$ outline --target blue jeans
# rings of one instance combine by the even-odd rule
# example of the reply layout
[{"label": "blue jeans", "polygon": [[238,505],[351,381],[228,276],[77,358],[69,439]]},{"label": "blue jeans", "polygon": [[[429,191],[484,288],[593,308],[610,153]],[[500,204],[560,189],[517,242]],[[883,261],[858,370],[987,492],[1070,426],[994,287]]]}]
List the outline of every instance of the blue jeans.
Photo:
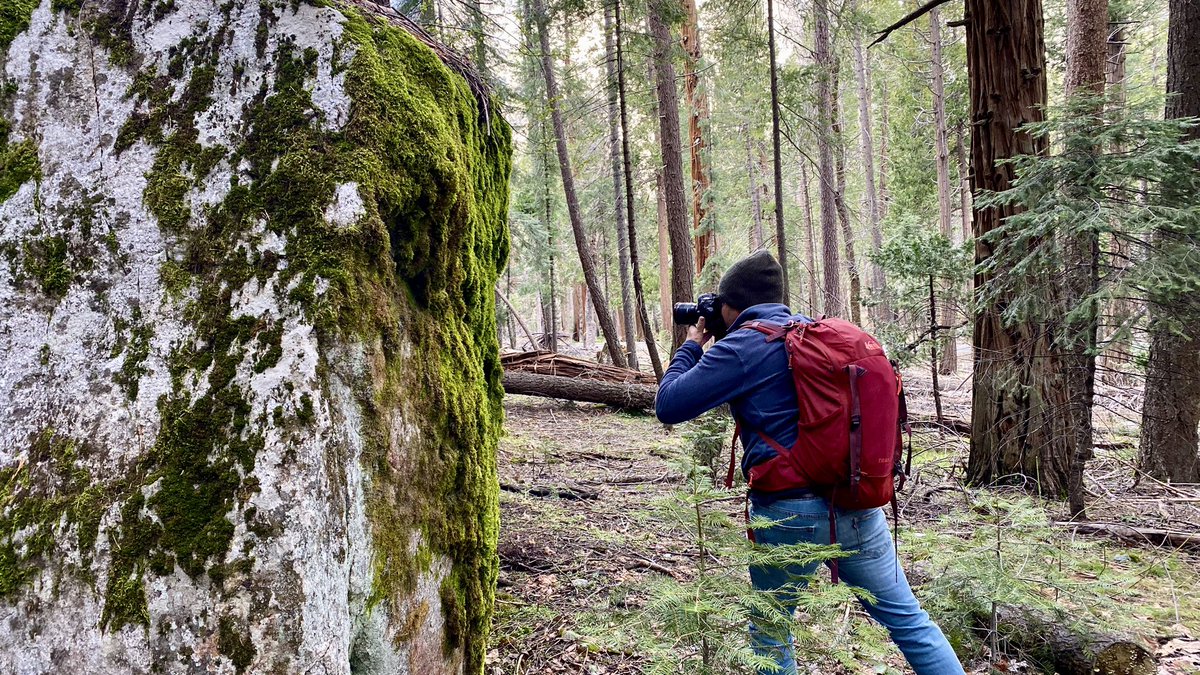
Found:
[{"label": "blue jeans", "polygon": [[[948,641],[917,602],[899,565],[886,518],[881,509],[851,510],[835,509],[838,543],[853,555],[838,560],[839,575],[844,583],[867,590],[875,599],[874,604],[863,602],[866,611],[887,629],[917,675],[963,675],[964,671]],[[773,526],[755,531],[757,543],[768,545],[807,543],[830,544],[829,504],[820,497],[805,498],[780,500],[764,506],[751,506],[751,515],[775,521]],[[750,567],[751,582],[757,590],[778,591],[777,599],[790,614],[796,605],[785,588],[794,589],[815,572],[819,563],[784,567]],[[769,656],[777,661],[778,669],[759,672],[792,675],[797,672],[792,646],[766,634],[751,623],[750,630],[752,646],[756,653]]]}]

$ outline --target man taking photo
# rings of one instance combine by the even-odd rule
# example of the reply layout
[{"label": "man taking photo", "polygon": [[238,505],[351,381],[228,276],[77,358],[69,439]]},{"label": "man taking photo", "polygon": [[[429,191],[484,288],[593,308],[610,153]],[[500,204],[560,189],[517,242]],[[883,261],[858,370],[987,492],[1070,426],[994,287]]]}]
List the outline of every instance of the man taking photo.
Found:
[{"label": "man taking photo", "polygon": [[[848,583],[868,591],[875,601],[862,603],[869,614],[886,628],[918,675],[962,675],[964,671],[947,640],[916,600],[900,567],[882,508],[844,508],[836,488],[776,471],[770,480],[757,480],[774,459],[800,445],[801,411],[797,388],[801,379],[792,377],[797,358],[785,348],[785,331],[807,327],[817,325],[804,315],[794,315],[784,303],[781,267],[769,253],[761,250],[734,264],[720,281],[718,297],[719,317],[702,318],[688,330],[688,338],[675,354],[658,390],[655,415],[665,424],[680,424],[728,402],[738,423],[744,451],[740,469],[750,484],[748,514],[774,523],[768,528],[755,530],[756,543],[769,546],[805,543],[822,544],[839,543],[849,556],[838,559],[833,571]],[[775,594],[778,602],[790,614],[795,609],[794,589],[817,570],[818,563],[780,567],[750,567],[753,588]],[[790,637],[783,641],[750,624],[751,645],[756,653],[775,659],[777,667],[759,672],[793,675],[797,670]],[[855,377],[869,377],[866,368],[848,366],[849,391],[855,392]],[[845,435],[852,438],[859,423],[858,394],[854,392],[854,424],[846,423]],[[702,347],[713,338],[712,323],[724,323],[717,328],[717,340],[707,352]],[[865,342],[881,353],[881,347],[868,336]],[[846,442],[852,447],[862,439]]]}]

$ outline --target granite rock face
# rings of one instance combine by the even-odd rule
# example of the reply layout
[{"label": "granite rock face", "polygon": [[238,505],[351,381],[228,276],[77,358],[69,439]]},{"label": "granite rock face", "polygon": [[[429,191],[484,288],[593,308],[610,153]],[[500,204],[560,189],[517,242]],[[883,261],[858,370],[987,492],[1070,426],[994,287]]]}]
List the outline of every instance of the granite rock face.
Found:
[{"label": "granite rock face", "polygon": [[502,416],[492,288],[505,256],[510,134],[471,75],[400,18],[363,0],[15,0],[0,8],[0,523],[0,673],[450,673],[480,671],[496,572],[497,505],[494,449]]}]

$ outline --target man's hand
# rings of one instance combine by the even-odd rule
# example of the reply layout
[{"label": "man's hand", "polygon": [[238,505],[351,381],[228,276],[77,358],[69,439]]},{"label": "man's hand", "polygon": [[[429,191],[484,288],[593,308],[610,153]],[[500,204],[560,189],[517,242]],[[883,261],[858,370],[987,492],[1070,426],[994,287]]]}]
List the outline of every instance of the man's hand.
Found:
[{"label": "man's hand", "polygon": [[702,346],[708,342],[712,338],[712,334],[706,330],[706,319],[702,316],[696,325],[689,327],[687,333],[687,340],[693,341]]}]

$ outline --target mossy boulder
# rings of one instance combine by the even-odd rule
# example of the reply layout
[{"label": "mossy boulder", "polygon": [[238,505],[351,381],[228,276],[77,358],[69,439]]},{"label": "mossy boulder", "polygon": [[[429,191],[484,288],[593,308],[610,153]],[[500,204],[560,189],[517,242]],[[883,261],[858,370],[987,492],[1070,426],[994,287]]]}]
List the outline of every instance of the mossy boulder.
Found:
[{"label": "mossy boulder", "polygon": [[440,673],[481,671],[497,568],[498,508],[495,451],[502,415],[492,287],[508,253],[507,204],[511,133],[469,70],[399,16],[366,0],[21,0],[0,11],[0,513],[0,602],[10,619],[0,625],[0,672],[266,672]]}]

